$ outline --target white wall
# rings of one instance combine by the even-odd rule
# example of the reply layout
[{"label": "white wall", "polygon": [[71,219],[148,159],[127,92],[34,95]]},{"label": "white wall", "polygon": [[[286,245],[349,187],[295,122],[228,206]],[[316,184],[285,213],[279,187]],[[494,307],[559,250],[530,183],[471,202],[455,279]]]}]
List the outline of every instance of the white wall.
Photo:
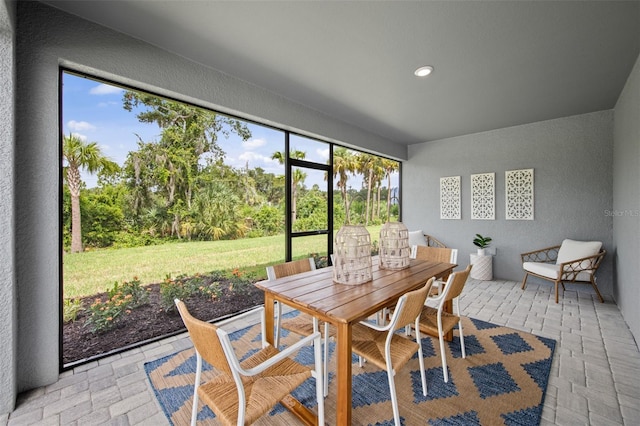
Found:
[{"label": "white wall", "polygon": [[16,122],[15,191],[18,222],[15,230],[16,250],[16,280],[18,291],[17,387],[19,391],[51,383],[57,380],[59,367],[59,278],[60,274],[59,221],[59,152],[58,81],[60,65],[140,88],[248,118],[260,118],[261,122],[313,136],[320,135],[332,141],[342,142],[399,159],[406,159],[406,147],[378,137],[252,85],[136,40],[36,2],[17,2],[16,54],[17,62]]},{"label": "white wall", "polygon": [[615,244],[614,260],[614,268],[616,279],[614,294],[619,307],[637,342],[640,341],[640,273],[640,56],[631,73],[615,108],[614,122],[613,205],[616,214],[613,221],[613,232]]},{"label": "white wall", "polygon": [[12,4],[6,0],[0,3],[0,76],[0,118],[0,171],[0,240],[0,325],[0,378],[0,413],[6,413],[12,410],[15,402],[16,382],[16,326],[16,304],[14,273],[14,246],[13,241],[14,219],[14,203],[13,198],[14,178],[13,174],[14,138],[14,85],[15,81],[14,62],[14,36]]},{"label": "white wall", "polygon": [[[476,233],[493,237],[493,245],[497,250],[493,265],[494,279],[522,280],[520,253],[559,244],[565,238],[602,241],[606,250],[612,249],[612,218],[604,213],[612,206],[613,111],[603,111],[414,145],[409,147],[409,159],[403,166],[403,220],[410,230],[421,229],[439,239],[449,246],[459,250],[458,263],[465,267],[469,262],[469,254],[476,251],[471,241]],[[534,221],[505,220],[505,171],[534,168]],[[470,174],[496,172],[496,220],[470,220],[471,201]],[[462,220],[441,220],[439,213],[439,178],[447,176],[461,176],[462,192]],[[612,257],[610,253],[605,259],[597,275],[600,291],[611,300],[612,288]],[[590,286],[579,286],[582,291],[592,291]]]}]

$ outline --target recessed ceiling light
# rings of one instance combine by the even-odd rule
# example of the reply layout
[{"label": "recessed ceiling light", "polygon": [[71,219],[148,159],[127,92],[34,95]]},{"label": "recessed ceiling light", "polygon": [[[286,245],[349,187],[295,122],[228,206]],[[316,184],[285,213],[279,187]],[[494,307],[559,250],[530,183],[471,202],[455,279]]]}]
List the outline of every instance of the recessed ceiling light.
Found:
[{"label": "recessed ceiling light", "polygon": [[433,72],[433,67],[431,66],[425,66],[418,68],[414,73],[416,76],[421,77],[425,77],[429,75]]}]

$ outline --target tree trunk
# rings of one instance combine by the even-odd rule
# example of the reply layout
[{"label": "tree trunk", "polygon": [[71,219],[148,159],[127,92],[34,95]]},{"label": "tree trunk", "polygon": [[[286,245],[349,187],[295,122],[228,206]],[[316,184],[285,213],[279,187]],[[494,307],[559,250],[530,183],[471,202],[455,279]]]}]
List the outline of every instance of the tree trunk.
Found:
[{"label": "tree trunk", "polygon": [[80,173],[78,169],[70,166],[67,170],[67,180],[71,196],[71,253],[78,253],[83,252],[81,221],[80,198]]},{"label": "tree trunk", "polygon": [[381,214],[381,185],[382,184],[378,183],[377,192],[377,198],[376,203],[377,201],[376,216],[378,218],[380,218]]},{"label": "tree trunk", "polygon": [[366,204],[365,217],[365,226],[369,226],[370,208],[371,202],[370,204],[371,194],[373,173],[373,169],[369,170],[368,184],[368,188]]},{"label": "tree trunk", "polygon": [[174,219],[171,226],[171,232],[172,236],[174,235],[179,239],[181,239],[181,235],[180,228],[181,228],[180,223],[180,217],[178,214],[174,214]]},{"label": "tree trunk", "polygon": [[342,189],[343,194],[345,209],[345,218],[346,224],[350,224],[350,214],[349,209],[350,211],[349,205],[348,194],[347,190],[343,186],[343,191]]}]

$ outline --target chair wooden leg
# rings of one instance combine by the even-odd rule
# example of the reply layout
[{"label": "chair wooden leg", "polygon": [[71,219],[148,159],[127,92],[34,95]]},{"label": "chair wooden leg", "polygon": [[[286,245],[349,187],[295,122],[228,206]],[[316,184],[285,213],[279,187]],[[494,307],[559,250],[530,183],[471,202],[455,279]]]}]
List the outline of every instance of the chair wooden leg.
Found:
[{"label": "chair wooden leg", "polygon": [[529,274],[527,273],[529,272],[526,272],[522,282],[522,286],[521,287],[523,291],[525,288],[527,279]]},{"label": "chair wooden leg", "polygon": [[324,381],[323,379],[324,388],[323,393],[325,397],[328,395],[328,369],[329,347],[329,323],[325,321],[324,326],[324,341],[323,348],[324,352],[323,365],[323,369]]},{"label": "chair wooden leg", "polygon": [[559,288],[558,290],[559,282],[557,281],[555,281],[555,300],[556,304],[557,304],[559,300],[558,294]]},{"label": "chair wooden leg", "polygon": [[597,287],[597,285],[595,281],[595,277],[592,275],[590,280],[593,287],[601,303],[604,303],[604,300],[602,296]]}]

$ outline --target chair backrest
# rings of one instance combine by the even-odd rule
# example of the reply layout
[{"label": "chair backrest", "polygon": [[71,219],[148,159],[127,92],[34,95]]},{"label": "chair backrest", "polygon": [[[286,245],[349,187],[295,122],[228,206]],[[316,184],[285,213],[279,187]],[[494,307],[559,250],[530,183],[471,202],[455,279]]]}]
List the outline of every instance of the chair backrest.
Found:
[{"label": "chair backrest", "polygon": [[389,324],[390,332],[394,332],[399,329],[414,323],[416,319],[421,312],[427,297],[435,280],[432,276],[422,288],[408,292],[401,296]]},{"label": "chair backrest", "polygon": [[315,262],[313,258],[306,259],[302,259],[270,266],[267,267],[267,275],[269,280],[273,280],[279,278],[297,274],[299,273],[311,271],[316,269]]},{"label": "chair backrest", "polygon": [[424,260],[428,260],[440,262],[452,263],[456,263],[457,259],[457,254],[458,250],[450,248],[431,247],[423,246],[412,246],[412,258]]},{"label": "chair backrest", "polygon": [[443,297],[442,302],[452,300],[458,297],[461,293],[468,278],[473,265],[469,264],[465,270],[461,271],[453,272],[449,277],[443,291],[442,296]]},{"label": "chair backrest", "polygon": [[602,245],[601,241],[577,241],[569,239],[565,239],[562,243],[557,256],[556,264],[559,264],[574,260],[581,259],[587,257],[593,256],[599,253]]},{"label": "chair backrest", "polygon": [[203,359],[220,372],[231,375],[232,371],[217,332],[218,327],[212,324],[200,320],[194,317],[189,313],[185,304],[181,300],[176,300],[175,302],[179,312],[192,340],[194,346]]}]

